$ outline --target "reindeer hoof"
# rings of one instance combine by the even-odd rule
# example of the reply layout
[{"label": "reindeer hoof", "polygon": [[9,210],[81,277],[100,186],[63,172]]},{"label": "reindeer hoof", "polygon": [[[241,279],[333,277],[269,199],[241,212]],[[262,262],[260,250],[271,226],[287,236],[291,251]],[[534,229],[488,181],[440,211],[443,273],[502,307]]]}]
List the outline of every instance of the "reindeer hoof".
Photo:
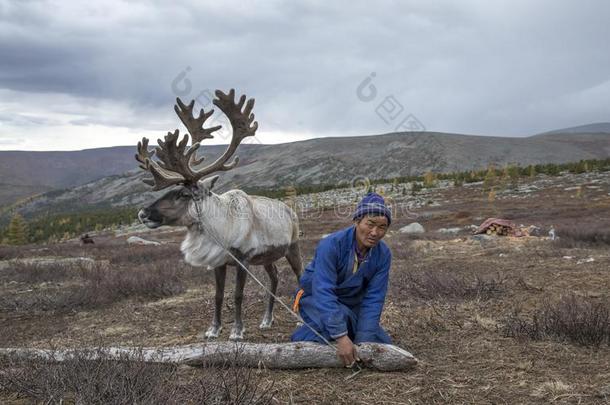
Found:
[{"label": "reindeer hoof", "polygon": [[270,329],[273,323],[273,317],[270,318],[264,317],[259,326],[259,329],[265,330],[266,329]]},{"label": "reindeer hoof", "polygon": [[229,340],[235,341],[239,341],[243,340],[244,328],[238,329],[234,327],[235,328],[232,328]]},{"label": "reindeer hoof", "polygon": [[208,339],[218,338],[222,329],[222,326],[210,326],[206,332],[204,333],[204,337]]}]

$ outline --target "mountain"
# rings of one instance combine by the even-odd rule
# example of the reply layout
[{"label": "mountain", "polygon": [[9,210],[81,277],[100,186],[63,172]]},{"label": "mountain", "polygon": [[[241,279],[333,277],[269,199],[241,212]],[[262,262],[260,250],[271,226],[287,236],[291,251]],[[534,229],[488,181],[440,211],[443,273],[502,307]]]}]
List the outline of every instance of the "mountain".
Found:
[{"label": "mountain", "polygon": [[554,130],[546,132],[538,135],[556,134],[565,133],[573,134],[580,133],[610,133],[610,122],[602,122],[600,123],[595,123],[578,126]]},{"label": "mountain", "polygon": [[[426,132],[422,133],[396,133],[374,136],[324,138],[274,145],[242,145],[239,149],[240,163],[235,169],[220,174],[221,178],[217,184],[217,192],[231,188],[280,188],[291,185],[349,183],[362,176],[374,179],[421,174],[427,171],[450,172],[484,168],[492,163],[498,166],[514,163],[525,165],[543,163],[562,163],[588,159],[600,159],[610,157],[610,134],[599,133],[593,134],[545,134],[524,138],[491,137]],[[84,207],[138,205],[151,200],[162,192],[154,193],[140,180],[151,176],[138,168],[133,156],[135,147],[102,148],[97,156],[95,150],[83,151],[89,158],[81,158],[81,166],[63,156],[64,173],[55,177],[68,183],[91,176],[101,176],[104,170],[111,171],[132,170],[65,190],[54,190],[21,204],[19,210],[27,216],[41,211],[50,212],[80,209]],[[43,155],[39,155],[36,168],[24,165],[23,179],[28,179],[26,166],[31,176],[39,169],[50,178],[51,170],[45,171],[42,167]],[[226,145],[203,147],[208,162],[221,153]],[[48,165],[58,172],[61,165],[50,158],[58,153],[49,152]]]},{"label": "mountain", "polygon": [[[0,207],[11,204],[21,199],[53,190],[69,188],[87,183],[105,177],[124,173],[138,167],[134,157],[137,148],[133,145],[72,151],[51,151],[47,152],[33,151],[0,151]],[[225,146],[211,146],[207,148],[212,154],[219,154]],[[250,145],[243,145],[243,150],[247,150]]]},{"label": "mountain", "polygon": [[69,152],[0,151],[0,205],[9,204],[21,198],[55,189],[75,186],[110,175],[121,173],[133,168],[133,156],[135,148],[119,147],[111,147]]},{"label": "mountain", "polygon": [[0,178],[4,183],[8,180],[13,184],[20,184],[49,186],[55,188],[72,187],[99,178],[124,172],[134,167],[133,156],[136,147],[113,147],[64,152],[60,151],[41,152],[37,151],[0,151]]},{"label": "mountain", "polygon": [[222,175],[223,183],[238,187],[242,186],[274,187],[295,184],[335,184],[342,181],[349,181],[358,176],[365,176],[373,179],[421,174],[427,171],[447,172],[483,168],[492,163],[499,165],[518,163],[523,165],[552,162],[556,163],[610,157],[610,134],[562,135],[523,138],[489,137],[426,132],[421,134],[405,133],[396,133],[374,136],[324,138],[277,145],[260,146],[250,158],[250,162]]}]

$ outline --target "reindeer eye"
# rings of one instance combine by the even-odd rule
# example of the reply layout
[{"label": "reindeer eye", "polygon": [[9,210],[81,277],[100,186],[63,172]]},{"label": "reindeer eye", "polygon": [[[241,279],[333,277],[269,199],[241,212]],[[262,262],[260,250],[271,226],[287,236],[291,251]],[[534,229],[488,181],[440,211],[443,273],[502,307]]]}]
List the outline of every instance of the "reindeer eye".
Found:
[{"label": "reindeer eye", "polygon": [[185,190],[180,193],[179,198],[184,199],[186,199],[191,198],[191,194],[190,192]]}]

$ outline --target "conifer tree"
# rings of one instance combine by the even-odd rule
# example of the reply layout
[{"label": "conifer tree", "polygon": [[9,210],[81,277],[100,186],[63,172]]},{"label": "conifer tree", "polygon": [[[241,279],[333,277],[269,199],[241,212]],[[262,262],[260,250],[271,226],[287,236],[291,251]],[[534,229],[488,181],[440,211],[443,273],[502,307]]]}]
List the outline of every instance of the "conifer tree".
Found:
[{"label": "conifer tree", "polygon": [[8,227],[7,238],[9,244],[14,245],[22,245],[27,243],[28,235],[26,222],[20,214],[16,213],[12,218],[10,223]]}]

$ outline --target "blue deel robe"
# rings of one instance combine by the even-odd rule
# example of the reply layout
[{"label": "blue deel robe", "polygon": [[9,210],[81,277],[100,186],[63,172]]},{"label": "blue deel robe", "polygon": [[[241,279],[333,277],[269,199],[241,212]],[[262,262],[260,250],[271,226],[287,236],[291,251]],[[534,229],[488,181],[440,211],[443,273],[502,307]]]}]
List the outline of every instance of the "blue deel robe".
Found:
[{"label": "blue deel robe", "polygon": [[[304,292],[299,302],[299,312],[304,321],[313,327],[328,340],[333,340],[347,334],[354,343],[370,342],[391,343],[391,339],[379,324],[388,286],[389,272],[391,264],[391,250],[382,240],[367,253],[367,257],[354,274],[355,249],[354,251],[355,226],[351,226],[328,236],[320,241],[316,249],[314,258],[308,265],[300,280],[300,286]],[[324,342],[305,325],[301,325],[291,336],[291,341],[311,341]]]}]

